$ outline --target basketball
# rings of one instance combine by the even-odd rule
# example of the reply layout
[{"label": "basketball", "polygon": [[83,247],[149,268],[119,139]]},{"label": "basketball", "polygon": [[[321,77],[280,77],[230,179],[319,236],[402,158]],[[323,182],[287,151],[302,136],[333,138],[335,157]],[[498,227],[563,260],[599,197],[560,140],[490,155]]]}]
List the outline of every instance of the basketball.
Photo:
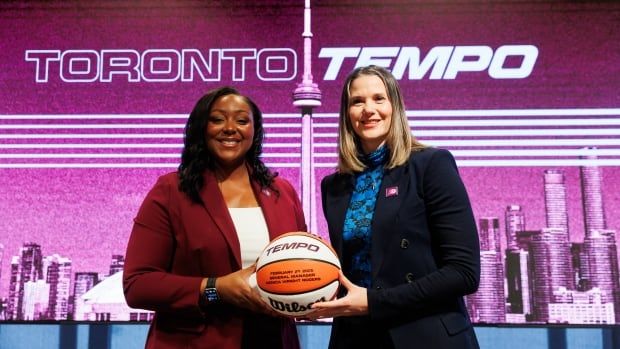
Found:
[{"label": "basketball", "polygon": [[311,234],[303,232],[295,232],[282,235],[271,241],[262,252],[257,261],[255,280],[261,298],[273,309],[282,314],[295,317],[304,315],[313,310],[309,307],[315,302],[332,300],[335,296],[339,286],[338,276],[340,268],[340,262],[334,250],[320,238]]}]

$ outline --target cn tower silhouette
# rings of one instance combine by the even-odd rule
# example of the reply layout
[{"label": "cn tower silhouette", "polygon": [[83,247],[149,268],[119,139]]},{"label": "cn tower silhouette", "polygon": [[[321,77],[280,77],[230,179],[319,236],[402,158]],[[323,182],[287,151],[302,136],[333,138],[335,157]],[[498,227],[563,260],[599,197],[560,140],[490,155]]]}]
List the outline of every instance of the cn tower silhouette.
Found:
[{"label": "cn tower silhouette", "polygon": [[312,116],[313,108],[321,106],[321,93],[317,84],[313,82],[313,77],[311,72],[312,52],[312,35],[310,26],[311,20],[310,0],[305,0],[304,17],[304,29],[302,36],[304,39],[304,53],[303,68],[304,66],[302,81],[293,92],[293,105],[300,108],[302,116],[301,159],[301,199],[306,218],[309,231],[314,233],[318,233],[317,228],[315,196],[316,189],[314,167],[312,155],[313,151],[313,141]]}]

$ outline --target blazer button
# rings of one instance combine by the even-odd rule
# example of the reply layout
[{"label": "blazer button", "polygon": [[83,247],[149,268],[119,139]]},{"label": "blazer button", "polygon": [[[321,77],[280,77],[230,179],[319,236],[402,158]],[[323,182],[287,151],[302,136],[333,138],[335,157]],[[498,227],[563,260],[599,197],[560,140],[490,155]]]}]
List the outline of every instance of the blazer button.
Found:
[{"label": "blazer button", "polygon": [[407,249],[409,246],[409,240],[404,238],[401,240],[400,247],[403,249]]},{"label": "blazer button", "polygon": [[380,286],[376,286],[377,291],[378,290],[382,289],[382,287]]},{"label": "blazer button", "polygon": [[407,273],[405,276],[407,282],[410,283],[414,281],[414,275],[411,273]]}]

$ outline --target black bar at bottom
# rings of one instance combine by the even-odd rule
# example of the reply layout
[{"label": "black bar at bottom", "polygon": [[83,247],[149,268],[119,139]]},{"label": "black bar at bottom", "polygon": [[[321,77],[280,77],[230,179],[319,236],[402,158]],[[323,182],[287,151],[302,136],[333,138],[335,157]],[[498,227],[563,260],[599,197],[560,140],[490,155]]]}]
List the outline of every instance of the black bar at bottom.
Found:
[{"label": "black bar at bottom", "polygon": [[65,349],[77,349],[77,326],[72,324],[61,324],[59,330],[59,347]]},{"label": "black bar at bottom", "polygon": [[548,336],[548,349],[567,349],[567,345],[566,330],[565,328],[547,328]]},{"label": "black bar at bottom", "polygon": [[602,328],[603,336],[603,344],[602,349],[611,349],[620,348],[620,327],[615,327],[608,328]]},{"label": "black bar at bottom", "polygon": [[89,326],[89,330],[88,349],[110,349],[110,324],[90,324]]}]

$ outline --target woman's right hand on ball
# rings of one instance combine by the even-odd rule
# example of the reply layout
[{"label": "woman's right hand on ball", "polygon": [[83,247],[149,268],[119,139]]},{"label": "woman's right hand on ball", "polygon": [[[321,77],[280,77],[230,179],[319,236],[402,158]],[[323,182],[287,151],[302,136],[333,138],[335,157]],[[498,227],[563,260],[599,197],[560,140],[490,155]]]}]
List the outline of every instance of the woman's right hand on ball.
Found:
[{"label": "woman's right hand on ball", "polygon": [[256,289],[252,288],[248,282],[249,278],[256,271],[256,265],[254,264],[248,267],[224,276],[218,278],[216,282],[216,287],[220,296],[223,301],[241,308],[248,309],[255,312],[265,313],[274,316],[279,315],[267,305],[260,297]]}]

